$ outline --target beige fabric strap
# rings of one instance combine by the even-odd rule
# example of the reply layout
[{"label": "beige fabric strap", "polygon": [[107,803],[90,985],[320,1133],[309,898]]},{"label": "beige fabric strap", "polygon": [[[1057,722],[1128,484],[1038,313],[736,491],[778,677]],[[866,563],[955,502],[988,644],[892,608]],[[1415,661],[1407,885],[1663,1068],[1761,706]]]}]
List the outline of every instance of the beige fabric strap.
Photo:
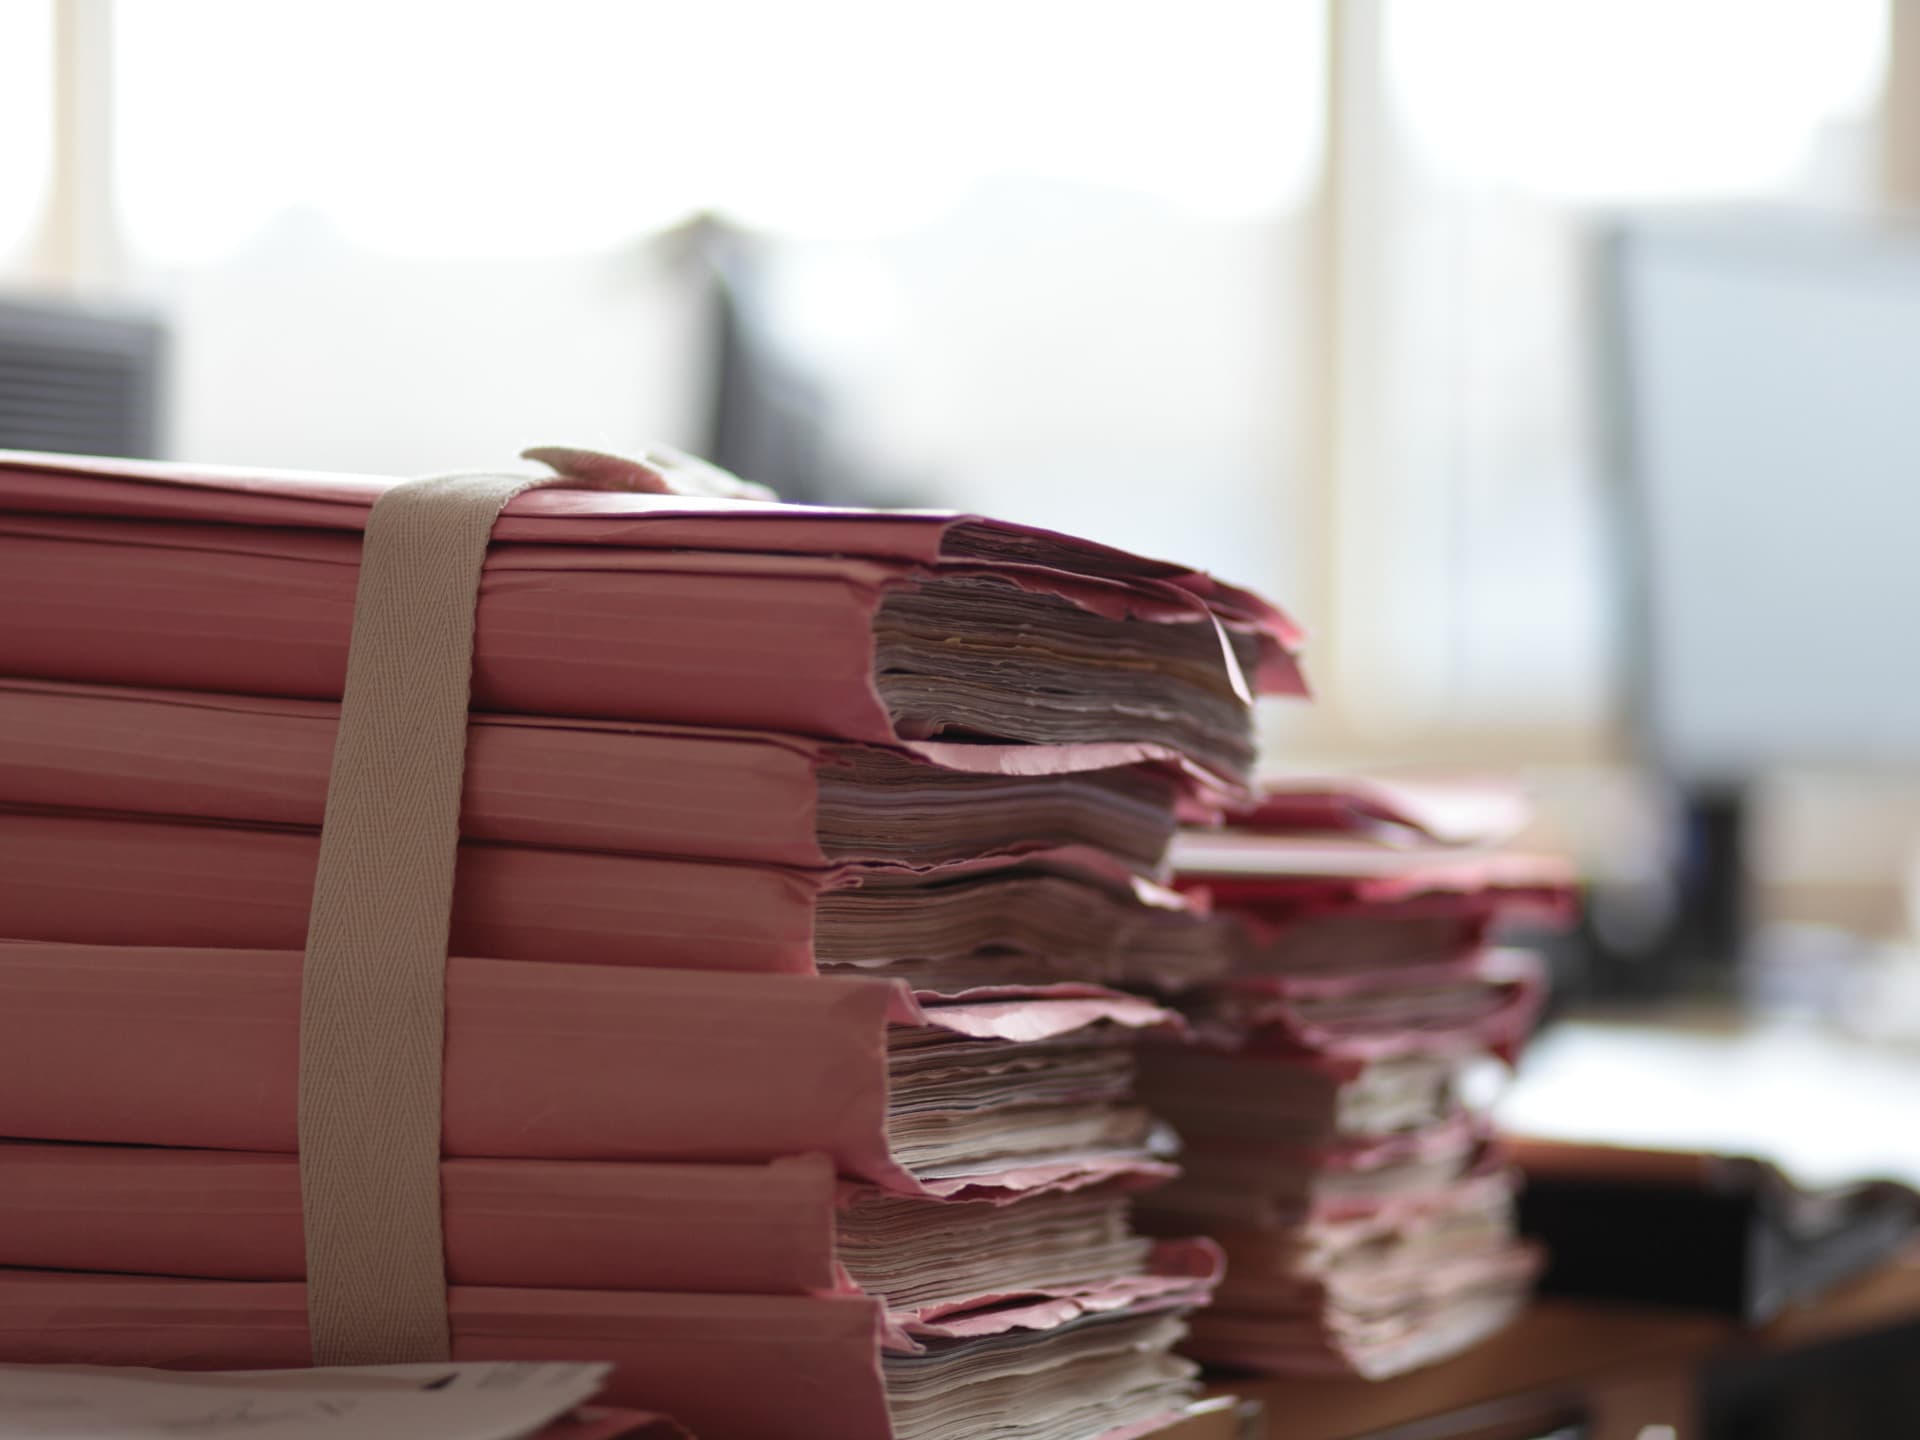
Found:
[{"label": "beige fabric strap", "polygon": [[465,475],[407,481],[380,497],[367,524],[340,720],[327,800],[303,974],[298,1119],[312,1358],[316,1365],[427,1362],[450,1358],[439,1185],[445,965],[463,775],[479,578],[493,524],[504,504],[529,487],[569,482],[560,477]]}]

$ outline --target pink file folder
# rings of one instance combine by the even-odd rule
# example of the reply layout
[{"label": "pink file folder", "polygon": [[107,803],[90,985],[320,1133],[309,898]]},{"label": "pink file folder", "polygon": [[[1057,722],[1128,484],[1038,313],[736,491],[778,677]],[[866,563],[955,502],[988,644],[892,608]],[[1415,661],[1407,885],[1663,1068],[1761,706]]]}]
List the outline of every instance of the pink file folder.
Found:
[{"label": "pink file folder", "polygon": [[1288,1296],[1265,1312],[1248,1305],[1197,1314],[1183,1352],[1204,1363],[1284,1375],[1356,1376],[1381,1380],[1446,1359],[1474,1346],[1519,1318],[1544,1263],[1540,1249],[1518,1242],[1434,1266],[1408,1280],[1390,1312],[1372,1315],[1317,1304],[1310,1296]]},{"label": "pink file folder", "polygon": [[[496,542],[832,556],[851,555],[928,566],[998,563],[1082,577],[1089,590],[1129,584],[1190,595],[1233,623],[1257,626],[1293,646],[1300,635],[1280,611],[1259,596],[1179,565],[1136,556],[1079,537],[960,513],[929,510],[868,510],[548,487],[527,492],[511,501],[494,529]],[[379,495],[399,481],[391,478],[205,466],[0,451],[0,508],[26,514],[85,515],[358,532]]]},{"label": "pink file folder", "polygon": [[[442,1178],[447,1274],[454,1285],[772,1294],[827,1293],[846,1288],[834,1255],[834,1211],[842,1190],[830,1158],[818,1154],[740,1165],[474,1159],[444,1160]],[[249,1152],[0,1141],[0,1266],[241,1280],[298,1281],[306,1275],[297,1157]]]},{"label": "pink file folder", "polygon": [[[453,1360],[602,1360],[616,1367],[601,1398],[614,1405],[645,1406],[669,1413],[698,1434],[753,1440],[892,1440],[881,1362],[888,1327],[882,1306],[866,1298],[683,1295],[453,1286],[449,1292]],[[0,1361],[154,1366],[178,1369],[287,1369],[308,1363],[305,1286],[0,1271]],[[1178,1413],[1169,1411],[1114,1431],[1110,1440],[1147,1431]],[[1042,1325],[1066,1325],[1079,1316],[1041,1316]],[[1156,1300],[1136,1309],[1181,1308],[1177,1302]]]},{"label": "pink file folder", "polygon": [[1290,918],[1327,909],[1428,900],[1438,907],[1497,906],[1506,911],[1535,911],[1551,919],[1567,915],[1574,878],[1569,864],[1559,857],[1509,852],[1425,850],[1404,851],[1360,841],[1309,841],[1228,831],[1183,833],[1176,845],[1174,862],[1182,888],[1206,889],[1220,905],[1251,916]]},{"label": "pink file folder", "polygon": [[[1171,757],[1145,746],[1022,746],[923,742],[894,751],[787,735],[559,718],[475,714],[467,739],[462,832],[469,840],[818,868],[835,864],[820,838],[821,792],[863,759],[897,757],[896,771],[912,763],[931,776],[976,776],[976,796],[991,782],[1013,832],[979,850],[1021,852],[1086,842],[1085,823],[1072,809],[1078,777]],[[0,804],[307,827],[321,823],[338,713],[334,703],[170,690],[146,690],[0,677]],[[1209,813],[1201,792],[1176,789],[1178,771],[1156,764],[1153,775],[1134,780],[1135,806],[1169,803],[1190,817]],[[881,792],[867,822],[891,839],[912,822],[889,809]],[[1025,811],[1005,802],[1031,779],[1043,780]]]},{"label": "pink file folder", "polygon": [[[1156,926],[1178,930],[1190,923],[1192,904],[1092,849],[955,861],[925,874],[928,881],[969,882],[992,890],[966,923],[920,952],[872,925],[857,953],[827,954],[820,912],[841,892],[853,903],[884,880],[914,873],[895,865],[850,865],[814,870],[470,842],[459,851],[448,945],[455,954],[526,961],[808,974],[825,958],[860,963],[1004,954],[1008,980],[1030,980],[1021,957],[1048,962],[1053,972],[1124,981],[1148,963],[1141,943]],[[319,831],[210,825],[136,817],[0,809],[0,932],[12,938],[75,943],[270,949],[304,947],[319,849]],[[1057,938],[1058,924],[1035,929],[1036,912],[1026,897],[1035,888],[1065,888],[1082,932],[1073,947]]]},{"label": "pink file folder", "polygon": [[[449,1295],[454,1360],[603,1360],[616,1366],[601,1400],[669,1413],[697,1434],[757,1440],[891,1440],[879,1365],[885,1316],[878,1303],[855,1295],[812,1298],[453,1287]],[[305,1286],[0,1271],[0,1360],[28,1364],[73,1363],[152,1366],[174,1369],[278,1369],[310,1364]]]},{"label": "pink file folder", "polygon": [[[448,1283],[474,1286],[778,1295],[857,1293],[859,1288],[836,1259],[835,1213],[857,1188],[835,1178],[829,1157],[812,1155],[738,1166],[506,1160],[446,1160],[441,1169]],[[248,1281],[302,1281],[305,1262],[298,1163],[295,1156],[166,1148],[0,1142],[0,1267]],[[1207,1241],[1162,1241],[1140,1273],[1104,1279],[996,1289],[888,1310],[889,1345],[910,1348],[915,1336],[990,1333],[1013,1318],[1023,1328],[1044,1328],[1084,1312],[1149,1303],[1200,1303],[1219,1275],[1218,1256]]]},{"label": "pink file folder", "polygon": [[1182,1232],[1192,1229],[1271,1229],[1308,1222],[1380,1216],[1394,1209],[1408,1217],[1430,1208],[1469,1175],[1506,1167],[1500,1149],[1471,1116],[1457,1116],[1403,1136],[1358,1138],[1309,1147],[1254,1140],[1207,1139],[1189,1146],[1188,1170],[1143,1205],[1143,1223],[1156,1232]]},{"label": "pink file folder", "polygon": [[1490,845],[1504,841],[1523,827],[1530,813],[1524,789],[1509,777],[1416,772],[1403,774],[1351,775],[1297,775],[1264,777],[1259,802],[1228,817],[1228,828],[1240,833],[1300,836],[1353,835],[1378,843],[1413,847]]},{"label": "pink file folder", "polygon": [[1567,864],[1557,858],[1532,855],[1397,853],[1369,845],[1307,846],[1271,841],[1249,846],[1237,840],[1215,845],[1211,836],[1182,837],[1175,888],[1212,909],[1223,949],[1231,953],[1233,970],[1283,989],[1296,977],[1302,987],[1345,974],[1410,970],[1470,954],[1485,947],[1504,925],[1523,920],[1558,928],[1571,920],[1576,896]]},{"label": "pink file folder", "polygon": [[[1202,1041],[1251,1053],[1310,1054],[1360,1061],[1424,1055],[1451,1056],[1487,1051],[1511,1060],[1537,1021],[1546,996],[1546,970],[1536,954],[1515,949],[1486,949],[1381,971],[1321,977],[1249,977],[1216,985],[1195,1024]],[[1315,1006],[1316,999],[1335,1002],[1328,1010]]]},{"label": "pink file folder", "polygon": [[[899,982],[531,964],[455,958],[448,963],[443,1142],[448,1157],[741,1162],[820,1150],[845,1174],[906,1194],[983,1195],[1130,1174],[1151,1158],[1134,1147],[1012,1164],[988,1174],[923,1182],[895,1160],[887,1135],[888,1027],[921,1027],[970,1037],[1033,1041],[1105,1023],[1134,1028],[1167,1024],[1170,1015],[1147,1001],[1082,986],[923,1005]],[[106,947],[0,942],[0,1134],[19,1138],[295,1153],[300,954],[292,952]]]},{"label": "pink file folder", "polygon": [[1179,1207],[1179,1197],[1161,1189],[1140,1210],[1136,1220],[1146,1234],[1180,1236],[1196,1228],[1206,1228],[1214,1238],[1230,1237],[1240,1232],[1270,1235],[1290,1228],[1350,1225],[1362,1220],[1388,1230],[1417,1227],[1459,1201],[1462,1195],[1477,1194],[1492,1186],[1511,1191],[1515,1175],[1506,1147],[1497,1139],[1481,1139],[1454,1177],[1359,1196],[1317,1192],[1281,1199],[1247,1185],[1236,1196],[1235,1214],[1215,1213],[1205,1224],[1194,1214]]},{"label": "pink file folder", "polygon": [[[534,491],[512,502],[497,528],[480,589],[473,698],[477,710],[784,730],[877,744],[935,737],[903,732],[878,691],[873,622],[887,591],[927,576],[987,579],[1097,618],[1206,627],[1219,636],[1217,690],[1302,693],[1293,627],[1265,602],[1199,574],[1019,527],[936,513],[853,512],[651,496]],[[28,620],[0,631],[0,671],[62,680],[162,686],[311,699],[337,698],[344,672],[362,525],[382,482],[325,477],[234,476],[175,468],[0,456],[0,610]],[[1229,634],[1256,656],[1251,681],[1241,675]],[[1106,711],[1104,741],[1148,738],[1111,731],[1117,712]]]}]

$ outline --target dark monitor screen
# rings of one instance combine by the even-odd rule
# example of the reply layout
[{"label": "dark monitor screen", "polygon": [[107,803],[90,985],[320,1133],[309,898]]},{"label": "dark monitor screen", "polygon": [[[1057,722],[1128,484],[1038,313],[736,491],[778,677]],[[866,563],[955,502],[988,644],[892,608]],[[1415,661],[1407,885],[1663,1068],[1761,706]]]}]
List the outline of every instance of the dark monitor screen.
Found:
[{"label": "dark monitor screen", "polygon": [[163,398],[164,334],[159,324],[150,319],[35,298],[0,298],[0,448],[153,459],[163,451]]}]

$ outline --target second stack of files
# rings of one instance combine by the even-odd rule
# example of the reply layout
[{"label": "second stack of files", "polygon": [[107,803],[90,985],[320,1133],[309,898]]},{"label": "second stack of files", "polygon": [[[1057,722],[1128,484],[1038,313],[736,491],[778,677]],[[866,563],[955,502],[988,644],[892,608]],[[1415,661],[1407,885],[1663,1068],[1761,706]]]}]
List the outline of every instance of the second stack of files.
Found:
[{"label": "second stack of files", "polygon": [[1525,813],[1517,792],[1501,785],[1388,782],[1356,778],[1291,781],[1221,830],[1185,833],[1175,849],[1181,886],[1210,898],[1217,978],[1171,997],[1192,1024],[1188,1042],[1143,1045],[1142,1095],[1183,1135],[1182,1177],[1141,1200],[1143,1222],[1165,1235],[1204,1231],[1224,1245],[1229,1268],[1212,1306],[1195,1320],[1187,1353],[1208,1363],[1278,1374],[1352,1374],[1381,1379],[1459,1353],[1513,1319],[1539,1270],[1539,1253],[1515,1235],[1515,1173],[1479,1109],[1471,1082],[1477,1068],[1512,1060],[1541,1006],[1544,973],[1533,955],[1497,944],[1498,927],[1522,915],[1556,922],[1571,902],[1560,862],[1487,848]]}]

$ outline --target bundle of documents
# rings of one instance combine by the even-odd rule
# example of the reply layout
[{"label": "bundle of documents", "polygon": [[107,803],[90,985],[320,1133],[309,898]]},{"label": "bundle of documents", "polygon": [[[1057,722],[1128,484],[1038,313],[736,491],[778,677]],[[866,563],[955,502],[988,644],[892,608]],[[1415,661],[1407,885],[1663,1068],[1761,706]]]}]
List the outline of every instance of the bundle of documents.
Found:
[{"label": "bundle of documents", "polygon": [[[473,664],[473,708],[492,714],[727,727],[896,746],[941,759],[947,740],[1095,747],[1094,759],[1155,758],[1244,783],[1254,763],[1250,692],[1300,693],[1292,627],[1259,598],[1192,572],[1052,533],[940,512],[852,511],[682,496],[551,489],[521,494],[496,524],[480,587]],[[281,699],[338,700],[344,681],[363,528],[387,481],[354,477],[266,474],[17,455],[0,462],[0,674]]]},{"label": "bundle of documents", "polygon": [[[1125,762],[1133,748],[924,743],[915,749],[836,743],[806,736],[616,722],[475,713],[467,744],[464,835],[481,842],[821,869],[859,863],[924,868],[984,855],[1093,847],[1141,874],[1154,874],[1165,856],[1181,787],[1173,775]],[[0,790],[9,805],[88,809],[234,825],[320,826],[339,707],[316,701],[90,686],[0,676]]]},{"label": "bundle of documents", "polygon": [[1568,903],[1567,879],[1558,863],[1473,846],[1496,838],[1518,812],[1507,791],[1376,782],[1299,781],[1278,789],[1223,830],[1183,835],[1175,848],[1181,886],[1209,894],[1215,910],[1208,926],[1228,973],[1175,997],[1191,1026],[1191,1044],[1143,1046],[1141,1095],[1182,1134],[1181,1177],[1140,1202],[1149,1227],[1170,1234],[1203,1229],[1226,1249],[1229,1271],[1212,1307],[1196,1319],[1186,1352],[1209,1363],[1280,1373],[1396,1374],[1458,1352],[1507,1322],[1523,1303],[1540,1261],[1516,1235],[1514,1175],[1469,1099],[1469,1073],[1520,1046],[1541,1003],[1542,973],[1534,956],[1490,944],[1498,924],[1520,912],[1556,918]]},{"label": "bundle of documents", "polygon": [[[439,1188],[451,1360],[611,1362],[608,1403],[667,1413],[701,1436],[1050,1440],[1144,1435],[1184,1413],[1195,1371],[1172,1353],[1220,1272],[1210,1242],[1134,1232],[1133,1197],[1173,1175],[1171,1135],[1135,1097],[1136,1037],[1188,1023],[1114,983],[1178,994],[1227,969],[1202,905],[1163,883],[1174,828],[1247,798],[1254,692],[1300,693],[1295,633],[1270,605],[1199,574],[1061,536],[954,515],[823,510],[680,494],[543,488],[508,503],[481,568],[444,986]],[[363,531],[387,481],[0,456],[0,1355],[0,1361],[271,1370],[309,1364],[313,1240],[303,1168],[303,964],[353,636]]]},{"label": "bundle of documents", "polygon": [[[940,992],[987,984],[1093,979],[1133,984],[1188,973],[1204,962],[1186,901],[1090,848],[986,855],[918,871],[897,865],[845,864],[815,870],[489,843],[463,845],[456,870],[450,942],[455,953],[474,957],[772,973],[859,972],[897,976]],[[320,843],[317,831],[158,820],[128,815],[25,810],[0,811],[0,905],[14,938],[73,943],[297,949],[304,943]]]}]

